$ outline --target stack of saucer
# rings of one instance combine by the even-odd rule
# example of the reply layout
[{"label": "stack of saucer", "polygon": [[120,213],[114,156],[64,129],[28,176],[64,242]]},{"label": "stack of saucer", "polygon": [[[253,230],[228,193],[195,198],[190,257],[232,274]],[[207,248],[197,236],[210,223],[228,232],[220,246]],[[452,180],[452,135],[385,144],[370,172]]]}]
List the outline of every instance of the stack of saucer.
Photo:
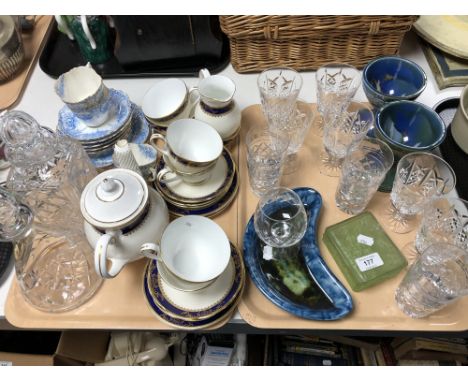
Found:
[{"label": "stack of saucer", "polygon": [[153,259],[145,269],[144,284],[145,295],[151,308],[161,320],[171,326],[184,329],[201,329],[225,322],[229,319],[240,299],[245,280],[245,272],[242,257],[238,250],[231,243],[231,258],[227,268],[220,276],[200,289],[197,285],[195,290],[183,290],[179,288],[193,287],[184,280],[171,284],[164,279],[158,267],[160,263]]},{"label": "stack of saucer", "polygon": [[154,183],[155,187],[166,201],[170,212],[175,216],[192,215],[214,216],[225,210],[231,203],[237,194],[239,185],[238,174],[234,160],[228,150],[224,148],[222,154],[218,160],[209,179],[200,184],[190,184],[185,182],[179,178],[166,181],[163,180],[163,176],[166,165],[164,157],[160,158],[156,166],[156,172],[158,175]]},{"label": "stack of saucer", "polygon": [[95,166],[99,168],[106,167],[112,165],[112,156],[115,143],[120,139],[126,139],[132,143],[143,143],[147,139],[149,132],[149,126],[140,108],[131,102],[128,97],[124,92],[113,89],[109,89],[110,103],[109,117],[104,123],[96,127],[89,126],[72,112],[68,106],[64,106],[59,113],[58,131],[80,142]]},{"label": "stack of saucer", "polygon": [[[146,267],[144,277],[144,288],[145,296],[151,309],[161,321],[171,326],[187,330],[207,328],[227,322],[240,299],[245,281],[245,270],[242,256],[238,250],[227,238],[221,228],[209,219],[196,216],[189,216],[175,219],[166,229],[161,240],[161,257],[156,260],[151,260]],[[174,239],[174,235],[179,238],[178,242]]]}]

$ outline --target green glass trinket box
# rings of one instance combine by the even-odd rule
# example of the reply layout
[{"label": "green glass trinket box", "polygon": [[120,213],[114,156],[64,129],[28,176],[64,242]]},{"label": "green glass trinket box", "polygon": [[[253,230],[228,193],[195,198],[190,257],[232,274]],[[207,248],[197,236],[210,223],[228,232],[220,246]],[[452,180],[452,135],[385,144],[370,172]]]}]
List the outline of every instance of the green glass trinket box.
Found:
[{"label": "green glass trinket box", "polygon": [[366,289],[394,276],[407,266],[407,261],[373,215],[368,211],[326,228],[323,240],[353,290],[357,292]]}]

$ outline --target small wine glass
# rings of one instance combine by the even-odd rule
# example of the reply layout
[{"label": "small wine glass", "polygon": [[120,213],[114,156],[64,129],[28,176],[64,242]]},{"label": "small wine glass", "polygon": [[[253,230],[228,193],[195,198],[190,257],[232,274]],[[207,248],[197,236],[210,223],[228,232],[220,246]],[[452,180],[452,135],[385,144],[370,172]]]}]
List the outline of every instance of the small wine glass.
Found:
[{"label": "small wine glass", "polygon": [[415,227],[417,222],[415,218],[431,201],[448,193],[455,187],[456,179],[455,173],[448,163],[434,154],[426,153],[410,153],[401,158],[398,163],[393,186],[390,196],[391,206],[387,213],[387,219],[390,225],[390,229],[396,233],[406,233],[412,231]]},{"label": "small wine glass", "polygon": [[291,247],[299,243],[306,231],[307,227],[307,214],[300,198],[295,192],[287,188],[281,187],[271,189],[260,199],[255,212],[254,219],[254,227],[259,237],[268,245],[275,248],[282,248]]},{"label": "small wine glass", "polygon": [[[309,131],[315,114],[311,105],[300,99],[298,99],[295,105],[294,110],[287,124],[280,129],[281,132],[284,132],[289,143],[281,174],[288,175],[294,173],[299,167],[300,163],[298,154],[297,154],[303,143],[306,136]],[[270,126],[270,130],[274,136],[277,133]]]},{"label": "small wine glass", "polygon": [[347,64],[335,62],[324,65],[317,69],[316,75],[317,93],[317,108],[319,113],[314,122],[314,134],[319,136],[323,135],[325,116],[331,113],[337,115],[346,107],[354,96],[361,82],[361,75],[359,70],[353,66]]},{"label": "small wine glass", "polygon": [[372,110],[365,104],[357,102],[350,102],[348,106],[338,114],[329,114],[325,115],[323,142],[324,150],[321,154],[321,159],[320,172],[324,175],[334,177],[339,177],[342,163],[348,152],[354,149],[364,138],[374,122],[374,116]]},{"label": "small wine glass", "polygon": [[442,197],[433,200],[424,208],[420,225],[414,241],[409,243],[403,247],[402,251],[410,263],[414,262],[430,245],[438,243],[448,243],[456,246],[468,252],[468,201],[457,198],[452,198]]},{"label": "small wine glass", "polygon": [[268,122],[269,128],[277,129],[281,128],[287,124],[295,108],[295,103],[302,87],[303,81],[302,77],[296,70],[285,67],[275,67],[263,71],[257,78],[257,85],[259,90],[263,112]]}]

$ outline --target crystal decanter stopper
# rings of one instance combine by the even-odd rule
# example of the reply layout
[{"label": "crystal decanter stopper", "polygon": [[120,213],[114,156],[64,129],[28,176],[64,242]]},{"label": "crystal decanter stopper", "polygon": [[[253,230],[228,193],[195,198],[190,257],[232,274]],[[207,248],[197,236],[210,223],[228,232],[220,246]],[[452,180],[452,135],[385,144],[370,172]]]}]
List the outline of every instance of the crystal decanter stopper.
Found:
[{"label": "crystal decanter stopper", "polygon": [[21,196],[22,201],[28,205],[34,211],[36,227],[44,232],[54,235],[59,235],[67,234],[67,236],[83,235],[83,219],[80,212],[79,204],[81,192],[89,181],[98,174],[81,145],[68,137],[60,136],[49,129],[41,126],[29,115],[20,111],[10,111],[0,118],[0,137],[5,143],[5,156],[11,164],[11,168],[6,185],[8,189]]}]

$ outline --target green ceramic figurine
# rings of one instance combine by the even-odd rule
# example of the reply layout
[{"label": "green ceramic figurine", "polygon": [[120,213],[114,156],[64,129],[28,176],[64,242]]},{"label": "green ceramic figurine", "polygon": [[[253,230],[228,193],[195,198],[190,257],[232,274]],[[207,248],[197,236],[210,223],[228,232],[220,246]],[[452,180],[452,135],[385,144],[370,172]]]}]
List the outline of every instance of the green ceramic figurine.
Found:
[{"label": "green ceramic figurine", "polygon": [[110,34],[109,23],[107,18],[103,16],[74,16],[56,16],[56,20],[60,31],[66,34],[71,39],[76,41],[79,47],[81,53],[84,59],[92,64],[98,64],[103,63],[110,59],[113,55],[113,45],[111,41]]}]

